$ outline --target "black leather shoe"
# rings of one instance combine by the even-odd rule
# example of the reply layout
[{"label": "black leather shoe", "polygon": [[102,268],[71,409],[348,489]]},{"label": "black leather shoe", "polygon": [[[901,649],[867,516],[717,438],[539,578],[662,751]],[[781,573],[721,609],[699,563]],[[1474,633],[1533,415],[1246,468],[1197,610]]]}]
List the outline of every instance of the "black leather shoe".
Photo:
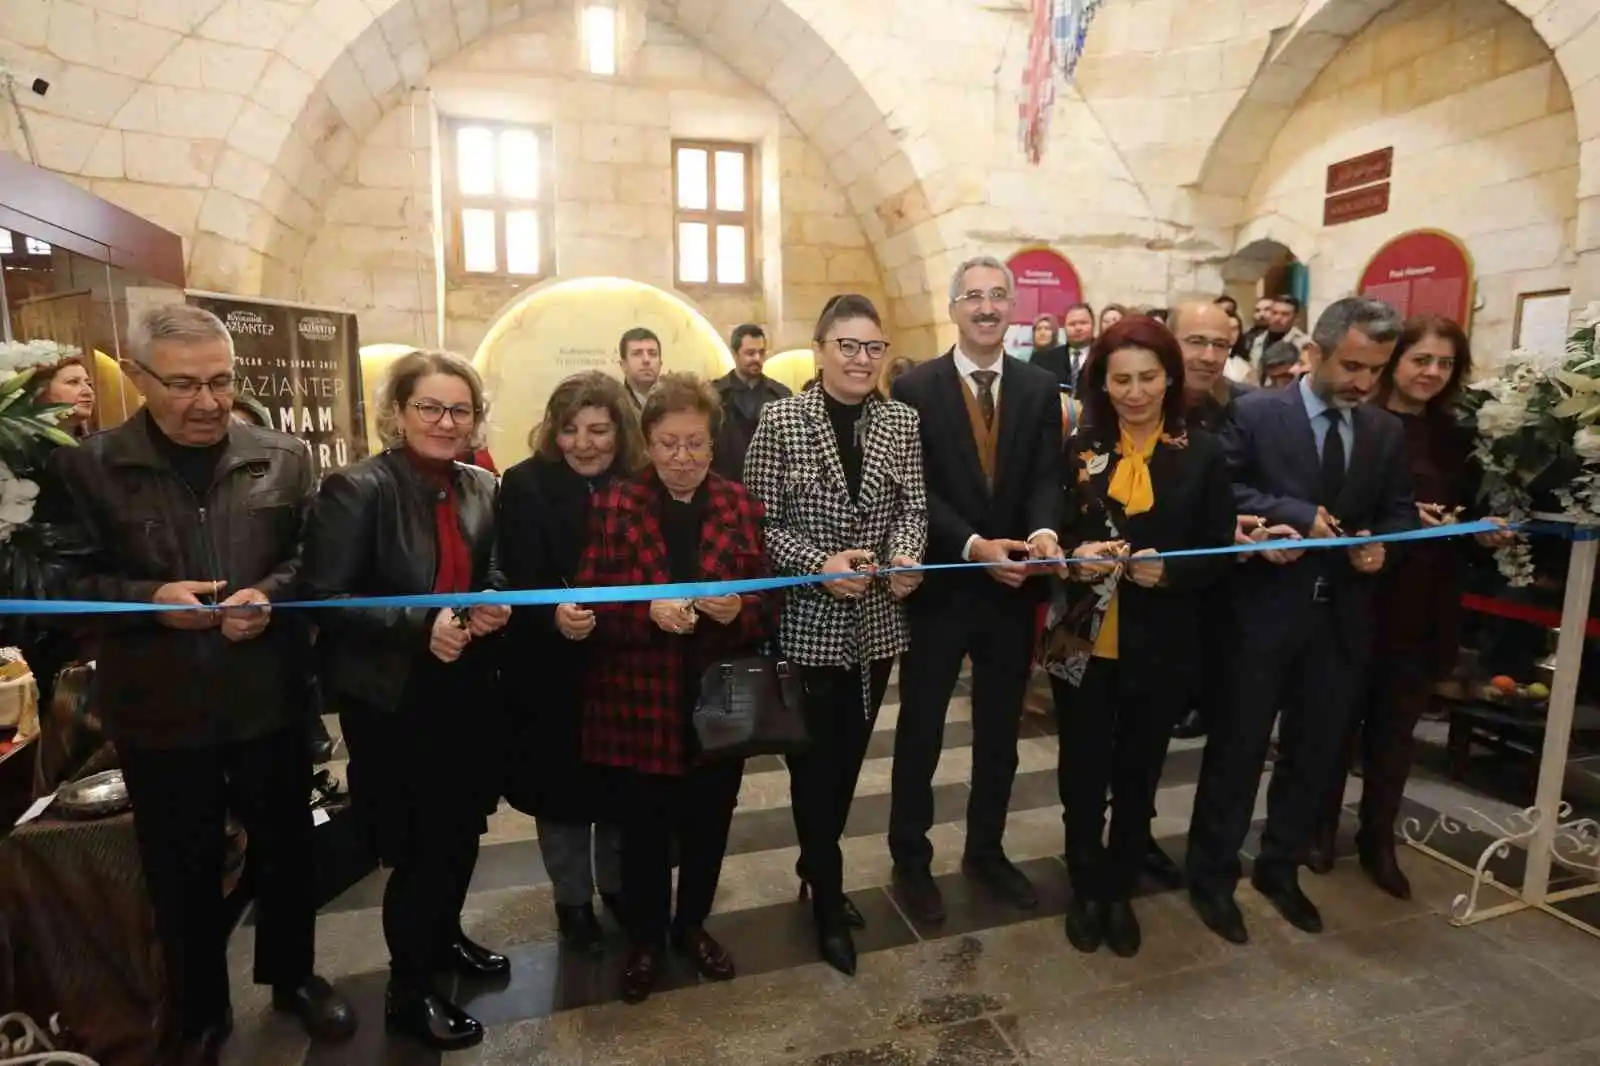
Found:
[{"label": "black leather shoe", "polygon": [[1383,845],[1373,846],[1362,845],[1359,849],[1360,865],[1374,883],[1386,893],[1398,899],[1409,900],[1413,897],[1409,880],[1398,864],[1394,843],[1392,839]]},{"label": "black leather shoe", "polygon": [[1104,936],[1106,944],[1115,955],[1124,958],[1131,958],[1138,954],[1142,941],[1141,929],[1130,903],[1124,899],[1106,903],[1104,921]]},{"label": "black leather shoe", "polygon": [[1164,889],[1173,890],[1181,888],[1185,883],[1185,876],[1183,871],[1178,865],[1160,846],[1153,837],[1148,840],[1142,863],[1143,873]]},{"label": "black leather shoe", "polygon": [[923,924],[936,925],[944,922],[945,914],[940,889],[927,868],[908,868],[897,866],[892,869],[892,880],[898,896],[912,919]]},{"label": "black leather shoe", "polygon": [[1190,709],[1179,720],[1174,726],[1172,736],[1176,739],[1195,739],[1205,736],[1207,732],[1205,722],[1198,710]]},{"label": "black leather shoe", "polygon": [[[841,907],[845,923],[850,929],[864,929],[866,925],[865,918],[849,898],[844,896]],[[804,902],[811,898],[812,892],[810,884],[805,877],[801,875],[798,897],[800,901]]]},{"label": "black leather shoe", "polygon": [[1095,953],[1101,945],[1104,937],[1104,906],[1097,901],[1083,900],[1075,896],[1068,903],[1065,918],[1066,936],[1073,947],[1082,953]]},{"label": "black leather shoe", "polygon": [[458,971],[470,976],[499,977],[510,974],[510,962],[507,957],[475,943],[463,935],[451,946],[451,963]]},{"label": "black leather shoe", "polygon": [[588,949],[596,947],[602,939],[602,930],[592,904],[585,904],[573,906],[556,905],[559,938],[564,946],[579,949]]},{"label": "black leather shoe", "polygon": [[341,1042],[353,1037],[357,1027],[357,1020],[353,1009],[349,1002],[320,977],[313,975],[294,988],[274,987],[272,995],[272,1006],[278,1011],[295,1015],[311,1038],[320,1042]]},{"label": "black leather shoe", "polygon": [[226,1011],[221,1023],[202,1030],[196,1035],[183,1038],[177,1050],[176,1058],[169,1061],[176,1066],[218,1066],[223,1047],[231,1036],[234,1024],[231,1008]]},{"label": "black leather shoe", "polygon": [[817,939],[819,954],[828,965],[846,976],[854,976],[857,970],[858,954],[845,916],[841,910],[829,918],[819,918],[817,925]]},{"label": "black leather shoe", "polygon": [[967,856],[962,859],[962,869],[965,874],[983,885],[991,892],[1005,901],[1020,909],[1031,910],[1038,906],[1038,897],[1033,885],[1023,873],[1003,855],[981,856]]},{"label": "black leather shoe", "polygon": [[635,946],[631,950],[621,978],[620,997],[625,1003],[638,1004],[648,999],[655,987],[659,970],[660,951],[659,947],[645,947]]},{"label": "black leather shoe", "polygon": [[1307,869],[1318,875],[1326,875],[1334,869],[1337,856],[1337,825],[1319,827],[1309,848],[1305,864]]},{"label": "black leather shoe", "polygon": [[1242,945],[1247,943],[1249,938],[1242,914],[1231,894],[1225,894],[1191,887],[1189,895],[1192,907],[1204,925],[1218,936],[1232,943]]},{"label": "black leather shoe", "polygon": [[451,1001],[431,991],[401,991],[391,985],[386,998],[385,1022],[388,1032],[409,1037],[432,1049],[446,1051],[465,1049],[479,1044],[485,1035],[483,1026]]},{"label": "black leather shoe", "polygon": [[1287,873],[1257,871],[1252,874],[1252,884],[1292,926],[1305,932],[1314,934],[1322,932],[1323,926],[1320,914],[1314,904],[1302,892],[1292,871]]}]

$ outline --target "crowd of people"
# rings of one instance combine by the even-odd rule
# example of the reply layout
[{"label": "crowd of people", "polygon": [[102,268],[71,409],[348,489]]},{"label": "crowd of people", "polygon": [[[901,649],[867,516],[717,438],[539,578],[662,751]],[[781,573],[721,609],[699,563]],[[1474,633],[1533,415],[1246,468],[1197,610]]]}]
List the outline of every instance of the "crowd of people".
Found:
[{"label": "crowd of people", "polygon": [[[1393,835],[1414,726],[1448,645],[1462,543],[1446,539],[1400,553],[1379,543],[1308,552],[1311,541],[1451,522],[1471,505],[1469,460],[1449,413],[1471,359],[1461,328],[1439,318],[1403,323],[1388,305],[1356,297],[1335,301],[1299,339],[1271,300],[1250,346],[1225,302],[1185,299],[1156,316],[1118,308],[1069,310],[1059,346],[1041,321],[1031,362],[1003,354],[1016,281],[998,259],[973,257],[951,277],[952,350],[913,365],[893,355],[878,310],[861,295],[834,297],[814,327],[815,380],[797,395],[761,375],[766,335],[751,325],[734,335],[735,372],[716,382],[664,371],[660,338],[632,329],[619,342],[620,377],[579,373],[554,389],[525,459],[497,477],[458,458],[483,446],[491,402],[468,360],[423,349],[395,361],[377,398],[383,452],[315,482],[305,445],[231,415],[240,397],[228,331],[204,309],[155,307],[135,325],[129,369],[147,403],[129,422],[56,452],[42,505],[81,531],[61,595],[170,608],[94,619],[78,637],[97,657],[98,710],[123,759],[150,893],[171,972],[184,1061],[214,1061],[232,1026],[219,883],[225,813],[245,822],[257,892],[255,978],[319,1040],[348,1038],[357,1021],[342,996],[315,973],[306,721],[311,677],[343,726],[353,804],[388,871],[382,922],[390,958],[388,1029],[445,1050],[480,1041],[483,1027],[443,993],[442,974],[506,975],[508,959],[466,937],[460,919],[487,816],[502,798],[534,817],[565,949],[594,950],[601,940],[596,898],[629,937],[620,998],[646,1000],[673,949],[709,981],[735,977],[734,951],[707,932],[744,765],[705,754],[691,725],[708,665],[773,653],[799,671],[809,746],[788,758],[801,899],[809,899],[819,958],[852,975],[863,916],[846,895],[840,838],[893,665],[900,664],[889,832],[894,891],[910,917],[934,927],[945,917],[929,833],[945,722],[964,662],[971,667],[972,766],[962,872],[1007,906],[1036,908],[1036,889],[1003,849],[1025,693],[1036,666],[1049,673],[1058,721],[1065,852],[1073,891],[1064,931],[1078,950],[1140,951],[1133,887],[1142,871],[1184,884],[1200,921],[1231,942],[1249,937],[1233,891],[1274,724],[1281,719],[1254,886],[1298,929],[1322,927],[1297,871],[1325,871],[1352,751],[1365,760],[1360,862],[1381,890],[1407,896]],[[785,590],[579,606],[351,607],[274,612],[281,601],[707,582],[804,575],[828,579]],[[1149,829],[1168,740],[1185,726],[1209,733],[1183,872],[1154,844]],[[1278,343],[1300,344],[1290,378],[1274,389],[1267,356]],[[1270,551],[1168,559],[1161,554],[1272,539]]]}]

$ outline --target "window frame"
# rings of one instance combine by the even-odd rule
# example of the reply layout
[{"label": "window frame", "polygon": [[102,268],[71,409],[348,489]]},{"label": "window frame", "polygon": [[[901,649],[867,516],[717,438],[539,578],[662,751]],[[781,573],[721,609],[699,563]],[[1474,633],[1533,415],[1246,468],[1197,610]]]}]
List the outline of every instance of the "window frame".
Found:
[{"label": "window frame", "polygon": [[[760,215],[757,186],[755,182],[757,145],[749,143],[685,138],[675,138],[671,141],[673,225],[672,234],[673,274],[676,287],[689,291],[747,292],[760,289],[756,258],[757,228]],[[745,209],[739,212],[716,209],[716,154],[720,151],[737,151],[744,159]],[[739,283],[717,282],[717,252],[716,229],[719,224],[741,226],[746,233],[744,281]],[[682,149],[701,150],[707,152],[707,206],[704,210],[679,207],[680,170],[679,161]],[[682,259],[679,228],[685,223],[702,223],[707,225],[707,254],[708,278],[704,281],[686,281],[681,274]]]},{"label": "window frame", "polygon": [[[457,116],[442,117],[441,198],[446,221],[445,228],[447,278],[456,283],[488,282],[537,283],[556,275],[553,135],[550,126]],[[505,196],[497,191],[490,194],[466,194],[459,188],[458,141],[460,130],[477,127],[491,131],[497,140],[506,130],[532,133],[538,145],[538,199],[528,200]],[[469,271],[465,264],[463,211],[470,209],[485,209],[494,212],[496,240],[496,268],[493,272]],[[537,273],[510,273],[507,263],[507,217],[511,211],[534,211],[539,227],[539,259]]]}]

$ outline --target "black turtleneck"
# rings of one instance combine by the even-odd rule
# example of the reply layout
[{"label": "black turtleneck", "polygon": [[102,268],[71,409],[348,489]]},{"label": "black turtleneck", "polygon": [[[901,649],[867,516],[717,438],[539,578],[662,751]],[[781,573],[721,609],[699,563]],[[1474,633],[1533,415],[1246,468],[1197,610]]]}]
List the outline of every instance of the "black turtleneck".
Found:
[{"label": "black turtleneck", "polygon": [[156,450],[170,465],[174,471],[200,501],[204,501],[209,492],[217,467],[229,443],[227,435],[215,444],[203,446],[187,446],[173,441],[158,427],[153,418],[146,418],[149,439]]},{"label": "black turtleneck", "polygon": [[850,497],[855,501],[860,487],[864,455],[863,436],[865,427],[860,425],[864,413],[865,403],[847,404],[835,398],[823,388],[822,393],[825,408],[834,433]]}]

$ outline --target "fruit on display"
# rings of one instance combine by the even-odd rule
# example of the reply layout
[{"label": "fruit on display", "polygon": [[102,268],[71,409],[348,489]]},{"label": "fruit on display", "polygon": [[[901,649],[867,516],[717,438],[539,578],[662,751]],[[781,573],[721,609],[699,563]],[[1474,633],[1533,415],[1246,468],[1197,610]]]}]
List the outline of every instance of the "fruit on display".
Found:
[{"label": "fruit on display", "polygon": [[1549,698],[1550,692],[1549,688],[1543,683],[1535,682],[1527,686],[1526,693],[1530,698],[1543,700]]},{"label": "fruit on display", "polygon": [[1505,695],[1515,694],[1518,686],[1514,679],[1505,675],[1498,675],[1490,679],[1489,686],[1500,694]]}]

